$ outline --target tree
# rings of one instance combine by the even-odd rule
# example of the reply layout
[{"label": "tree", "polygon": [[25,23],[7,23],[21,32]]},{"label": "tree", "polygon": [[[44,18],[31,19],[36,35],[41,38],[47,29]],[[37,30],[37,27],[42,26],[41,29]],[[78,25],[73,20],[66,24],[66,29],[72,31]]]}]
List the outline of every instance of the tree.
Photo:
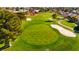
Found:
[{"label": "tree", "polygon": [[2,43],[6,44],[4,46],[0,48],[0,50],[7,48],[11,45],[9,45],[9,40],[12,39],[14,41],[19,34],[21,33],[21,28],[20,30],[21,25],[21,21],[19,17],[15,14],[11,12],[1,9],[0,10],[0,41],[1,45]]},{"label": "tree", "polygon": [[16,13],[18,17],[22,20],[25,20],[26,18],[26,12],[19,12],[17,13]]}]

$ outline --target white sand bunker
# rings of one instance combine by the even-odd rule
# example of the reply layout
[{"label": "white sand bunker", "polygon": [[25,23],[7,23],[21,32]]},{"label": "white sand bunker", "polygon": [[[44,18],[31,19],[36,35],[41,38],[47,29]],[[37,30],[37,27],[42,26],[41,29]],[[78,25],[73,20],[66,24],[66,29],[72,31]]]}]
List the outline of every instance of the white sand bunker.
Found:
[{"label": "white sand bunker", "polygon": [[33,19],[29,18],[26,18],[26,21],[31,21]]},{"label": "white sand bunker", "polygon": [[70,37],[76,37],[76,34],[62,27],[58,25],[53,24],[52,26],[51,24],[51,27],[56,29],[62,34],[65,36]]}]

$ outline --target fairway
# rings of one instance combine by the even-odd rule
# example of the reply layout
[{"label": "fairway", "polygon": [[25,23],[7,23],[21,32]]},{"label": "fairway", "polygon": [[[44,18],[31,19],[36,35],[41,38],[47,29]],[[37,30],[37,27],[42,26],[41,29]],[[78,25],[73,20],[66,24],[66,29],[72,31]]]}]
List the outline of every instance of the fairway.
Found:
[{"label": "fairway", "polygon": [[77,25],[75,23],[71,23],[66,20],[62,20],[61,23],[72,28],[73,28]]}]

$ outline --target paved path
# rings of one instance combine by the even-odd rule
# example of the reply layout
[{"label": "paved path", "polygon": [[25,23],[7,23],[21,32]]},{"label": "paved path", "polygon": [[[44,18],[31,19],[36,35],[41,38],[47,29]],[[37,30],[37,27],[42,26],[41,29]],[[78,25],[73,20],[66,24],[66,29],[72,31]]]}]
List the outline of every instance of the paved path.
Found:
[{"label": "paved path", "polygon": [[56,29],[63,35],[69,37],[76,37],[76,34],[72,32],[71,31],[64,28],[58,25],[54,24],[52,24],[51,27]]}]

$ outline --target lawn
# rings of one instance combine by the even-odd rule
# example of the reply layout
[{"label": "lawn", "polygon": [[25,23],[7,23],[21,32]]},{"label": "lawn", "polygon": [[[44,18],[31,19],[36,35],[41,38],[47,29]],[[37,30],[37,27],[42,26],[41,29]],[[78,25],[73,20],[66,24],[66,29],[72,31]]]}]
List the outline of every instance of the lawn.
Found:
[{"label": "lawn", "polygon": [[36,51],[41,50],[39,51],[48,49],[50,50],[61,51],[69,50],[67,51],[71,50],[69,51],[74,50],[79,50],[79,34],[77,34],[77,37],[73,38],[67,37],[62,35],[56,30],[51,28],[50,25],[50,24],[54,24],[57,22],[45,22],[49,20],[47,19],[52,17],[51,16],[52,14],[48,12],[44,13],[40,13],[34,16],[28,16],[33,19],[31,20],[33,21],[27,22],[29,21],[23,21],[22,24],[22,29],[23,31],[21,35],[17,37],[18,38],[14,41],[16,42],[13,42],[11,47],[5,50],[12,51]]},{"label": "lawn", "polygon": [[[24,36],[24,41],[25,39],[27,43],[34,45],[46,45],[50,44],[54,42],[58,39],[58,37],[57,33],[53,30],[51,30],[53,29],[48,26],[44,24],[37,24],[39,25],[34,25],[30,26],[23,32],[22,36]],[[54,35],[53,36],[53,34],[54,34]],[[26,38],[26,36],[27,36],[27,37]]]},{"label": "lawn", "polygon": [[74,23],[68,22],[68,20],[62,20],[61,23],[72,28],[73,28],[77,25]]}]

